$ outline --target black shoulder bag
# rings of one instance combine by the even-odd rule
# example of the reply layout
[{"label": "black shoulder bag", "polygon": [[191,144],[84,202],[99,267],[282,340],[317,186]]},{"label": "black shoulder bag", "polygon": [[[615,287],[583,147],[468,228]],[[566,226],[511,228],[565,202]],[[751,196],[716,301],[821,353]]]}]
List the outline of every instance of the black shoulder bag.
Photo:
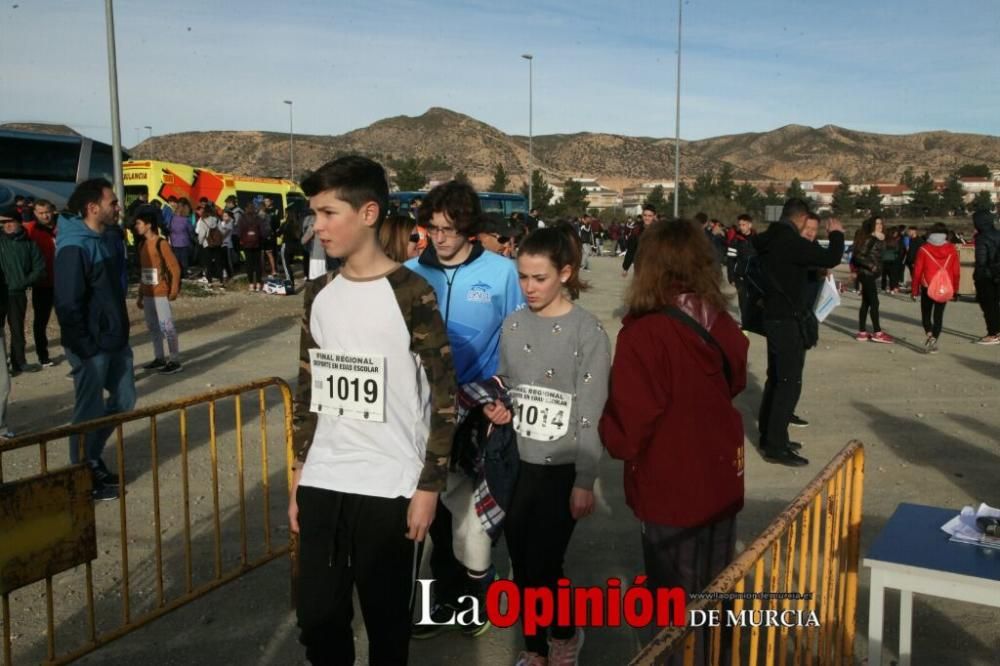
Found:
[{"label": "black shoulder bag", "polygon": [[694,331],[708,344],[716,349],[720,354],[723,366],[723,370],[727,383],[728,388],[732,386],[732,369],[727,356],[721,346],[708,330],[707,330],[695,319],[675,306],[669,306],[662,311],[668,316],[686,325]]}]

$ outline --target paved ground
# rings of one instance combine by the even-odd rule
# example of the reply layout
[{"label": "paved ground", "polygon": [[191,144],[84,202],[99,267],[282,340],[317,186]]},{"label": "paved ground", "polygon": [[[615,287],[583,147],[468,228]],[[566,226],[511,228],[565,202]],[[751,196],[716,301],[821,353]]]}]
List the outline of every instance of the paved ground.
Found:
[{"label": "paved ground", "polygon": [[[747,459],[747,501],[738,526],[742,543],[752,539],[850,438],[866,442],[867,466],[862,553],[899,502],[906,501],[958,508],[980,500],[1000,505],[1000,409],[996,388],[1000,347],[982,348],[970,343],[984,328],[977,305],[967,302],[948,305],[940,355],[928,357],[919,352],[922,341],[918,305],[903,297],[883,297],[883,326],[901,342],[893,347],[853,341],[858,298],[851,294],[821,329],[820,348],[810,352],[799,413],[813,424],[801,434],[811,466],[795,470],[766,464],[752,451]],[[293,664],[302,662],[288,596],[288,566],[283,560],[267,566],[90,656],[84,663],[207,664],[225,660],[234,663]],[[139,373],[140,404],[146,405],[263,376],[294,378],[300,299],[233,293],[205,298],[184,298],[177,305],[186,368],[181,375],[162,377]],[[577,526],[566,566],[575,583],[595,583],[609,576],[629,578],[642,568],[637,523],[623,501],[620,463],[605,459],[601,475],[604,509]],[[1000,663],[1000,611],[918,596],[914,609],[914,663],[987,666]],[[65,364],[38,374],[26,374],[14,379],[10,423],[20,431],[65,423],[73,402]],[[494,630],[474,641],[454,634],[412,645],[413,664],[512,663],[520,639],[514,631]],[[581,303],[600,317],[613,337],[619,328],[615,315],[625,282],[619,277],[618,260],[596,257],[588,277],[594,286]],[[640,640],[631,630],[595,630],[588,635],[583,664],[622,664],[636,651]],[[751,434],[765,370],[763,341],[752,337],[750,386],[738,401]],[[857,655],[866,654],[867,574],[862,572],[859,606]],[[886,660],[895,658],[897,595],[887,597]],[[137,364],[151,358],[150,345],[136,310],[134,336]],[[106,504],[97,508],[103,539],[117,526],[117,508]],[[38,655],[37,632],[27,631],[15,640],[16,653]],[[274,533],[280,537],[286,527],[279,497],[271,499]],[[129,486],[149,481],[147,468],[130,462]],[[231,540],[236,515],[229,507],[221,532]],[[211,548],[203,542],[197,568],[211,565]],[[272,481],[280,495],[282,477],[272,469]],[[57,601],[71,604],[79,598],[69,594]],[[359,656],[366,653],[364,638],[358,640]],[[163,510],[176,517],[176,502]],[[507,562],[501,545],[496,561]],[[114,575],[98,584],[110,588]]]}]

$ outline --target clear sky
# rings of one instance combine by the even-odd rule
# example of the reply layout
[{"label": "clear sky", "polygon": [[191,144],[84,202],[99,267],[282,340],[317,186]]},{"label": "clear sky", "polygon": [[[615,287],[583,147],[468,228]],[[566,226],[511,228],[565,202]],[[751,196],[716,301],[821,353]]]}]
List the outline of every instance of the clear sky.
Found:
[{"label": "clear sky", "polygon": [[[528,134],[528,64],[520,55],[534,53],[534,132],[540,134],[594,131],[650,136],[673,136],[677,4],[672,0],[423,0],[227,0],[116,0],[115,7],[123,144],[132,146],[148,124],[155,133],[217,129],[288,131],[288,108],[281,100],[294,100],[295,132],[336,135],[393,115],[419,115],[434,105],[471,115],[509,133]],[[684,6],[681,135],[690,139],[749,131],[764,131],[792,123],[894,133],[939,129],[1000,135],[1000,0],[837,0],[686,0]],[[0,8],[0,122],[33,120],[64,123],[101,140],[110,136],[104,8],[102,0],[7,0]]]}]

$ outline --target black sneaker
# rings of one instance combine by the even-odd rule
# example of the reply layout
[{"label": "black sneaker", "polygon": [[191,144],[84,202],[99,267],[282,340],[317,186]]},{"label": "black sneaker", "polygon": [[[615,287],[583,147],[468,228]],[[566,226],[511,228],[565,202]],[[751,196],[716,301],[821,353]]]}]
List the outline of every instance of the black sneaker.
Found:
[{"label": "black sneaker", "polygon": [[462,633],[467,636],[475,638],[481,636],[492,626],[485,614],[487,592],[489,587],[494,581],[499,580],[495,567],[491,566],[487,573],[482,578],[476,579],[470,577],[467,582],[467,594],[474,596],[478,599],[478,606],[480,609],[480,618],[483,622],[474,622],[466,626],[461,627]]},{"label": "black sneaker", "polygon": [[789,448],[786,448],[779,451],[763,451],[764,460],[770,463],[794,467],[805,466],[809,464],[808,459],[799,455]]},{"label": "black sneaker", "polygon": [[[789,441],[787,445],[789,449],[793,451],[797,451],[802,448],[802,444],[798,442]],[[765,439],[761,438],[759,447],[761,451],[768,451],[769,448]]]},{"label": "black sneaker", "polygon": [[99,485],[118,487],[120,484],[120,479],[118,475],[111,472],[103,461],[99,459],[93,469],[95,487]]},{"label": "black sneaker", "polygon": [[411,632],[411,638],[419,640],[428,639],[448,631],[456,630],[462,628],[454,621],[459,609],[450,603],[435,603],[431,609],[430,617],[435,624],[413,624]]},{"label": "black sneaker", "polygon": [[169,361],[159,370],[159,374],[164,375],[169,375],[178,373],[183,370],[182,366],[178,363],[173,361]]},{"label": "black sneaker", "polygon": [[164,360],[158,358],[153,361],[143,366],[144,369],[149,370],[156,370],[164,367],[168,363]]},{"label": "black sneaker", "polygon": [[94,501],[110,501],[119,499],[119,490],[116,486],[100,484],[95,486],[92,491],[92,497]]},{"label": "black sneaker", "polygon": [[789,421],[789,426],[804,428],[809,426],[809,422],[793,414]]}]

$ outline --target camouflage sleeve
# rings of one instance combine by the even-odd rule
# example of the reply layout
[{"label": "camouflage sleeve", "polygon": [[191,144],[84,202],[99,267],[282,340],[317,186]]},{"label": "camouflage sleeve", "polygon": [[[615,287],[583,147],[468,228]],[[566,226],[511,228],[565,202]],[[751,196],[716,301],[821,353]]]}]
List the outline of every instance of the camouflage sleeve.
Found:
[{"label": "camouflage sleeve", "polygon": [[448,466],[456,425],[456,413],[455,404],[457,389],[450,344],[434,290],[422,278],[407,269],[399,269],[394,274],[394,285],[411,338],[411,351],[419,357],[430,388],[431,408],[430,426],[423,469],[417,486],[419,490],[441,492],[446,489]]},{"label": "camouflage sleeve", "polygon": [[304,302],[304,312],[300,325],[300,344],[298,376],[293,399],[293,451],[296,459],[300,464],[305,462],[317,424],[317,415],[310,411],[311,393],[311,370],[309,350],[319,347],[312,336],[310,325],[312,305],[317,295],[335,277],[335,272],[330,272],[323,278],[310,281],[305,291]]}]

